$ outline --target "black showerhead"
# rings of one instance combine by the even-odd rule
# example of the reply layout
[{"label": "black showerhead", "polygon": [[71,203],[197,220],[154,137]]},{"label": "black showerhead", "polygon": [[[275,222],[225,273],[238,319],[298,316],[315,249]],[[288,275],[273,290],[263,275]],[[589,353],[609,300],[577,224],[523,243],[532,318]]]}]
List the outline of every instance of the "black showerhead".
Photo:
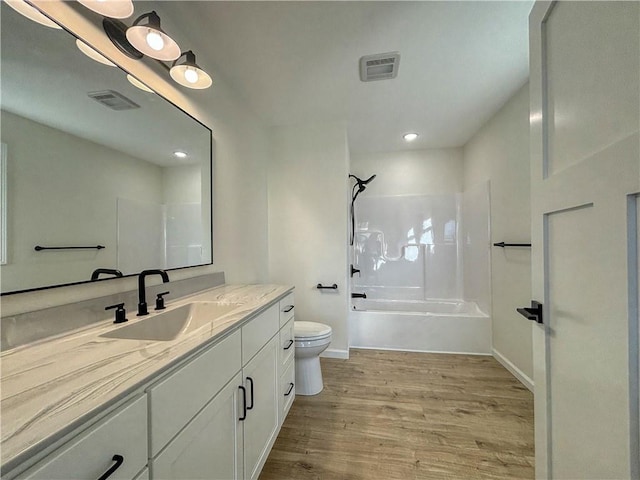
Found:
[{"label": "black showerhead", "polygon": [[361,187],[365,186],[373,180],[376,176],[375,174],[365,180],[361,180],[361,179],[354,175],[350,174],[349,177],[354,178],[357,183],[358,186]]},{"label": "black showerhead", "polygon": [[358,182],[361,183],[362,185],[366,185],[372,181],[376,176],[375,174],[374,174],[366,180]]}]

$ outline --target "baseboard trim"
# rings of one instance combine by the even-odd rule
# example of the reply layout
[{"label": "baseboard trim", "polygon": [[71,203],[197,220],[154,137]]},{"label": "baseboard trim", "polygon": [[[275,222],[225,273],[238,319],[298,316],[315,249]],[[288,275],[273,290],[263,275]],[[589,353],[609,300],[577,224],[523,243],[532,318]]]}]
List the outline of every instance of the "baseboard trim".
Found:
[{"label": "baseboard trim", "polygon": [[525,374],[502,354],[494,348],[492,349],[493,357],[500,363],[513,375],[526,387],[533,393],[534,391],[534,383],[532,379]]},{"label": "baseboard trim", "polygon": [[327,349],[322,354],[321,352],[320,357],[331,358],[345,359],[349,359],[349,350]]},{"label": "baseboard trim", "polygon": [[426,350],[399,348],[393,347],[363,346],[351,345],[350,349],[351,348],[356,349],[373,350],[390,351],[395,351],[417,353],[429,353],[442,354],[465,355],[492,356],[492,353],[476,352],[454,351],[430,350]]}]

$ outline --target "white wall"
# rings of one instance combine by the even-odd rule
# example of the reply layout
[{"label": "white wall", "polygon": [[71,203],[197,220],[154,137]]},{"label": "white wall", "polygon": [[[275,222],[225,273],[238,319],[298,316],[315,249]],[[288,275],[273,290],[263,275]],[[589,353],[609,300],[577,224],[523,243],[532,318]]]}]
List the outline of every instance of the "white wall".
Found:
[{"label": "white wall", "polygon": [[[171,274],[172,280],[224,270],[229,283],[247,283],[264,282],[267,278],[267,211],[266,170],[270,152],[268,131],[228,85],[214,73],[214,84],[210,89],[203,91],[191,91],[175,85],[166,74],[159,74],[145,63],[133,60],[120,53],[106,37],[102,29],[90,23],[63,1],[55,0],[35,0],[39,7],[110,58],[115,60],[127,70],[213,130],[214,144],[214,265],[177,271]],[[40,292],[36,294],[4,297],[2,303],[3,313],[33,310],[135,288],[134,279],[125,279]],[[188,32],[171,29],[175,38],[185,38]],[[191,44],[195,50],[201,39]]]},{"label": "white wall", "polygon": [[[296,285],[296,320],[315,321],[330,325],[334,331],[328,353],[346,357],[348,348],[347,317],[348,313],[347,256],[347,198],[348,152],[346,130],[342,123],[321,124],[274,128],[273,133],[274,150],[268,177],[269,205],[269,270],[271,282]],[[317,283],[339,285],[338,290],[320,291],[315,288]]]},{"label": "white wall", "polygon": [[352,154],[350,161],[351,173],[364,180],[373,174],[378,175],[367,187],[359,199],[369,195],[409,195],[459,193],[463,191],[463,152],[461,148],[452,148],[448,149],[437,149],[366,154]]},{"label": "white wall", "polygon": [[[45,285],[89,280],[95,268],[116,268],[117,242],[117,198],[160,206],[162,199],[162,169],[150,163],[8,112],[2,111],[2,142],[7,144],[8,200],[9,208],[8,229],[8,262],[2,268],[2,286],[5,291],[28,289]],[[35,252],[33,246],[94,245],[105,245],[105,250],[59,251]],[[139,231],[134,229],[131,234],[140,241]],[[133,224],[139,223],[139,217],[135,217]]]},{"label": "white wall", "polygon": [[[530,243],[529,105],[528,84],[520,89],[493,118],[488,121],[464,147],[464,180],[465,190],[489,179],[491,187],[491,243],[503,241],[510,243]],[[527,383],[532,377],[531,324],[515,312],[515,308],[529,305],[531,298],[531,266],[530,249],[524,248],[503,249],[492,246],[491,264],[492,268],[492,290],[493,346],[495,356]]]},{"label": "white wall", "polygon": [[167,167],[162,169],[163,195],[163,203],[167,204],[182,203],[201,203],[201,165],[186,165],[176,167]]}]

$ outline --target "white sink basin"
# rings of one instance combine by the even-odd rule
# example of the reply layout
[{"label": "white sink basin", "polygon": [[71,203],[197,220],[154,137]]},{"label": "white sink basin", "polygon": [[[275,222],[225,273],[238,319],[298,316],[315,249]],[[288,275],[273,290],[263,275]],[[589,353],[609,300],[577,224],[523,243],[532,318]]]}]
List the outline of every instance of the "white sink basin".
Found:
[{"label": "white sink basin", "polygon": [[141,319],[130,319],[130,324],[102,335],[102,337],[140,340],[169,341],[209,323],[239,307],[241,304],[224,304],[212,302],[194,302]]}]

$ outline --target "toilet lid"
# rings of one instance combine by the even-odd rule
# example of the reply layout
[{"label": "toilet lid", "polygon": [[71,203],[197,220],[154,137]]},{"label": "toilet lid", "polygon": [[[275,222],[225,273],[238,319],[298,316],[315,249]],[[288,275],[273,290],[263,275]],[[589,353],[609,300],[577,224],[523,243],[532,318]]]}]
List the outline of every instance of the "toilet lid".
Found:
[{"label": "toilet lid", "polygon": [[321,323],[304,321],[294,321],[294,336],[296,339],[307,338],[311,338],[322,337],[330,335],[332,331],[331,327],[327,325]]}]

